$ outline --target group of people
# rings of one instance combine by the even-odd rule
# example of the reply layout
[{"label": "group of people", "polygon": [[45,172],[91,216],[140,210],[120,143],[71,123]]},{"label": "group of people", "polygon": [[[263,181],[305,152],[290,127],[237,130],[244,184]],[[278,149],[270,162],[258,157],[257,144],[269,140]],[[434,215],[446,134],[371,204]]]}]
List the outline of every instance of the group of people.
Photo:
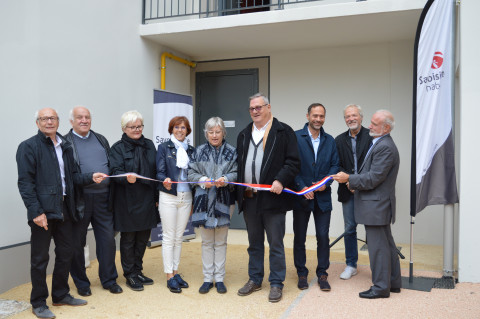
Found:
[{"label": "group of people", "polygon": [[[35,115],[38,133],[20,144],[17,151],[18,187],[26,207],[31,234],[32,311],[39,318],[55,318],[45,301],[48,297],[46,275],[51,237],[55,243],[55,263],[52,281],[52,305],[84,306],[87,302],[69,294],[68,277],[70,272],[80,296],[91,296],[90,281],[86,275],[84,251],[88,226],[92,225],[95,237],[100,279],[103,288],[114,294],[121,293],[115,263],[115,232],[120,232],[120,248],[121,264],[127,287],[139,292],[155,281],[143,274],[143,259],[151,229],[162,223],[162,256],[167,288],[175,294],[190,286],[179,272],[183,235],[190,216],[202,237],[203,282],[198,292],[205,294],[215,287],[218,293],[227,293],[227,288],[224,282],[228,231],[236,201],[246,223],[249,244],[248,281],[237,293],[244,297],[262,288],[264,273],[265,233],[269,244],[269,302],[281,301],[286,271],[284,241],[286,212],[293,209],[294,245],[294,262],[298,276],[298,289],[309,288],[305,248],[307,228],[311,213],[314,218],[317,242],[317,278],[321,291],[332,290],[328,281],[329,255],[329,230],[332,207],[330,182],[299,197],[282,191],[286,188],[301,191],[329,176],[339,182],[338,200],[342,202],[345,225],[346,268],[340,277],[346,280],[357,274],[358,255],[356,229],[358,223],[365,224],[373,284],[369,290],[360,293],[361,298],[386,298],[393,292],[400,292],[401,283],[399,262],[390,226],[395,217],[395,184],[399,162],[398,150],[389,134],[394,126],[393,114],[382,109],[373,115],[369,130],[362,126],[362,109],[356,105],[348,105],[343,111],[348,130],[335,139],[323,130],[327,108],[318,102],[308,106],[305,126],[296,132],[288,125],[274,118],[268,98],[259,92],[250,98],[249,110],[252,121],[238,136],[236,147],[226,142],[226,129],[222,118],[213,117],[206,121],[204,130],[206,142],[194,148],[185,141],[192,130],[188,119],[182,115],[170,119],[168,130],[171,139],[155,148],[153,142],[143,136],[144,118],[136,111],[125,112],[121,118],[122,138],[110,147],[105,137],[91,130],[91,113],[86,107],[78,106],[70,111],[71,130],[64,136],[58,134],[59,120],[57,112],[50,108],[41,109]],[[271,185],[269,191],[260,191],[251,184]],[[231,181],[245,184],[233,186]]]}]

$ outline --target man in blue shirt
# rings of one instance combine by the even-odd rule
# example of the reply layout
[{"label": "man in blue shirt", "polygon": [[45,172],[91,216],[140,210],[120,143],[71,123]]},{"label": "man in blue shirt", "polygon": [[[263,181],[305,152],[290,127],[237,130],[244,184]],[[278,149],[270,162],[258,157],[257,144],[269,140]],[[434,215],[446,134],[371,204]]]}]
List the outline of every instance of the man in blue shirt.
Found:
[{"label": "man in blue shirt", "polygon": [[[302,196],[297,196],[293,212],[294,246],[294,262],[298,276],[298,289],[308,289],[308,270],[305,266],[306,262],[305,243],[309,219],[312,212],[314,218],[317,242],[317,258],[318,264],[316,270],[319,286],[322,291],[330,291],[331,288],[327,280],[328,276],[327,271],[329,267],[329,229],[332,206],[330,182],[314,191],[307,193]],[[301,165],[300,173],[295,178],[296,189],[299,191],[309,187],[326,177],[338,173],[339,160],[335,142],[332,136],[326,133],[322,127],[325,121],[326,108],[320,103],[313,103],[308,107],[308,111],[306,116],[308,121],[302,129],[295,132],[297,139]]]}]

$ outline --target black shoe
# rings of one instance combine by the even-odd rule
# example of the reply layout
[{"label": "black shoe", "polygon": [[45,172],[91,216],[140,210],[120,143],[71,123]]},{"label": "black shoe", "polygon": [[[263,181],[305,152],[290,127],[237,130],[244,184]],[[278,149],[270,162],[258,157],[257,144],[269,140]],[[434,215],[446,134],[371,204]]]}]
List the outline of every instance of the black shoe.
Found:
[{"label": "black shoe", "polygon": [[359,293],[359,297],[362,298],[370,299],[387,298],[389,297],[389,294],[382,294],[374,292],[371,288],[369,290],[365,291]]},{"label": "black shoe", "polygon": [[282,298],[282,289],[283,288],[274,286],[275,287],[271,287],[268,299],[270,300],[268,301],[273,303],[275,302],[279,302]]},{"label": "black shoe", "polygon": [[147,277],[141,273],[137,275],[137,277],[142,284],[145,285],[153,285],[154,283],[154,282],[151,278]]},{"label": "black shoe", "polygon": [[78,288],[77,291],[80,296],[85,296],[83,297],[91,296],[92,294],[91,290],[88,286],[87,288]]},{"label": "black shoe", "polygon": [[390,292],[393,293],[400,293],[401,292],[401,288],[390,288]]},{"label": "black shoe", "polygon": [[135,291],[142,291],[144,290],[144,286],[143,285],[140,281],[137,276],[131,276],[126,278],[126,285],[131,289]]},{"label": "black shoe", "polygon": [[209,292],[212,287],[213,289],[213,283],[211,282],[204,282],[200,288],[199,289],[199,293],[204,294],[208,293]]},{"label": "black shoe", "polygon": [[109,290],[112,294],[119,294],[123,292],[123,289],[116,283],[115,283],[110,286],[103,289],[105,289]]},{"label": "black shoe", "polygon": [[326,275],[321,275],[319,279],[318,278],[318,283],[320,287],[320,290],[325,291],[330,291],[331,289],[331,288],[328,282],[328,276]]},{"label": "black shoe", "polygon": [[180,274],[175,274],[174,277],[178,283],[181,289],[182,288],[189,288],[189,284],[184,280],[183,279]]},{"label": "black shoe", "polygon": [[169,288],[170,292],[175,293],[181,293],[182,291],[182,290],[178,282],[175,277],[173,277],[167,280],[167,287]]},{"label": "black shoe", "polygon": [[300,290],[304,290],[309,288],[309,286],[308,281],[306,276],[301,276],[298,278],[298,282],[297,286]]},{"label": "black shoe", "polygon": [[223,294],[227,292],[227,289],[223,282],[216,282],[215,285],[216,288],[218,293]]}]

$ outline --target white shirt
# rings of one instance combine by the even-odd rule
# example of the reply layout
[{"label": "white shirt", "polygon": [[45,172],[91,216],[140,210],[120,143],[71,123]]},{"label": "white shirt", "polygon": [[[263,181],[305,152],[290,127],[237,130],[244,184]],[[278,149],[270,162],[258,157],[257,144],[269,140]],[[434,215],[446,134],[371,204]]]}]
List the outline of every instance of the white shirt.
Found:
[{"label": "white shirt", "polygon": [[310,136],[314,151],[315,157],[315,162],[316,162],[318,150],[320,145],[320,134],[314,139],[311,132],[310,131],[310,130],[307,126],[307,130],[309,135]]},{"label": "white shirt", "polygon": [[259,129],[258,130],[255,124],[253,124],[252,138],[255,144],[258,144],[260,140],[264,137],[266,129],[270,122],[271,121],[268,121],[265,126]]},{"label": "white shirt", "polygon": [[57,157],[60,170],[62,185],[63,194],[65,197],[66,193],[65,172],[64,168],[63,153],[61,146],[62,141],[56,134],[56,140],[57,144],[55,146],[55,150]]},{"label": "white shirt", "polygon": [[78,137],[82,139],[88,139],[89,135],[90,135],[90,131],[89,130],[86,136],[83,136],[77,133],[73,130],[72,129],[72,133],[76,135]]}]

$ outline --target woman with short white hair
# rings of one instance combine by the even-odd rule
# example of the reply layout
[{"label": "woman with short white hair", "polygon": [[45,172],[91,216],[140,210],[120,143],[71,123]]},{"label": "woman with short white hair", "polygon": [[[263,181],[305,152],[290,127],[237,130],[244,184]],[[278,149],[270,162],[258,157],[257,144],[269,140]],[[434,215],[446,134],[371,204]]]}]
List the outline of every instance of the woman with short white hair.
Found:
[{"label": "woman with short white hair", "polygon": [[189,165],[188,178],[189,182],[201,182],[196,184],[193,205],[192,225],[200,228],[202,239],[202,257],[204,282],[198,291],[203,294],[208,293],[213,286],[214,281],[218,293],[226,293],[227,289],[224,283],[226,256],[228,230],[235,203],[232,185],[225,182],[235,182],[237,178],[237,154],[236,149],[225,141],[226,131],[223,120],[218,117],[212,117],[206,122],[204,131],[207,142],[197,147],[192,160]]},{"label": "woman with short white hair", "polygon": [[[112,178],[112,196],[110,200],[113,206],[115,230],[121,232],[120,245],[121,262],[127,286],[133,290],[140,291],[144,289],[143,285],[151,285],[154,281],[142,273],[143,267],[143,258],[150,235],[151,229],[155,227],[159,222],[157,185],[152,181],[137,178],[133,175],[128,175],[124,177]],[[142,135],[144,126],[142,115],[136,111],[128,111],[121,116],[121,126],[123,133],[121,140],[112,145],[110,152],[110,175],[118,175],[132,173],[154,179],[156,175],[156,166],[155,162],[156,150],[152,141]]]}]

